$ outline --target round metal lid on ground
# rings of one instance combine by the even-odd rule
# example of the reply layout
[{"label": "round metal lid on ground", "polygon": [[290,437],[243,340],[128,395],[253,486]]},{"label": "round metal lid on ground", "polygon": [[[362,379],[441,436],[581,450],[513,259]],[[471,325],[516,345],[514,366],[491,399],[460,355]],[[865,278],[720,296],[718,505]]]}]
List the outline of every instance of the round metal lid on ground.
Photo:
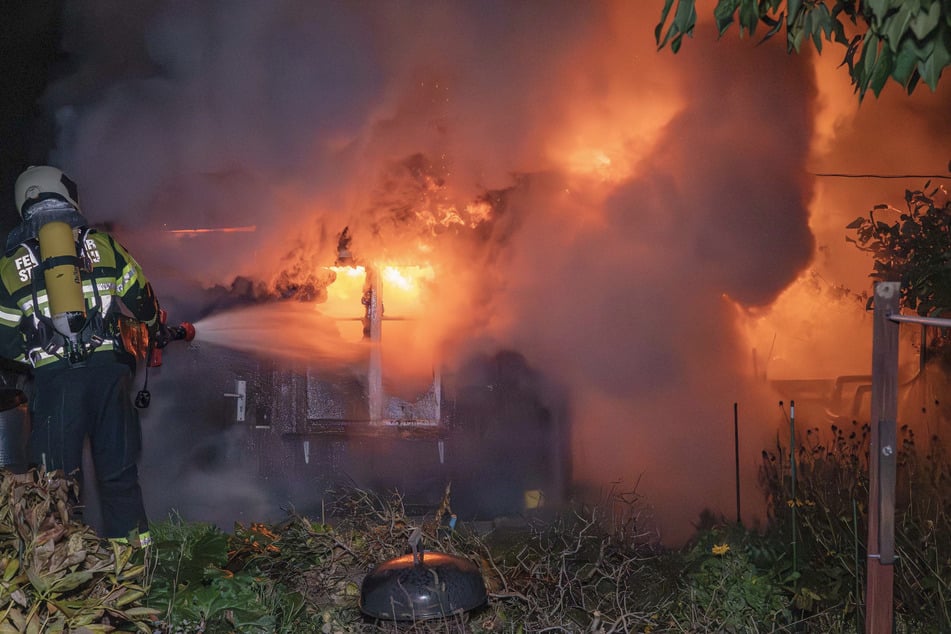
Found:
[{"label": "round metal lid on ground", "polygon": [[446,617],[462,613],[484,605],[488,599],[485,586],[479,566],[464,558],[439,552],[426,552],[420,551],[381,563],[365,577],[361,587],[360,610],[368,616],[380,619],[403,621],[415,621]]}]

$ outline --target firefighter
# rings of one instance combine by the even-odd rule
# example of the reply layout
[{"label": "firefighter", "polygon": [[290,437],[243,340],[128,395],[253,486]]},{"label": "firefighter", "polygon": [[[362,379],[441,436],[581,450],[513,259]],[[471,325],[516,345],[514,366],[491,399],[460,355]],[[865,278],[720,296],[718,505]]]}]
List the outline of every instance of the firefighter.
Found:
[{"label": "firefighter", "polygon": [[32,466],[42,466],[49,472],[60,469],[80,482],[84,441],[90,441],[104,537],[148,545],[151,540],[136,466],[142,445],[138,415],[130,396],[137,360],[134,351],[124,349],[119,331],[119,314],[130,316],[154,330],[159,328],[159,305],[139,264],[110,234],[89,228],[80,208],[76,185],[64,172],[52,166],[33,166],[22,172],[15,184],[15,201],[22,221],[9,233],[0,263],[0,356],[30,363],[33,367],[33,384],[29,402],[31,425],[29,457]]}]

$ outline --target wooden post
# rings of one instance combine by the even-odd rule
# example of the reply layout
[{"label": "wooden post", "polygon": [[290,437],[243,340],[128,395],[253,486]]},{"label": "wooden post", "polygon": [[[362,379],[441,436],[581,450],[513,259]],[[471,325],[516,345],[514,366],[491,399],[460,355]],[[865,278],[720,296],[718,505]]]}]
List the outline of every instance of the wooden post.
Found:
[{"label": "wooden post", "polygon": [[891,634],[893,622],[894,549],[894,520],[897,441],[897,389],[899,324],[889,317],[899,312],[900,283],[896,282],[882,282],[875,285],[874,306],[869,461],[869,485],[866,600],[866,634]]}]

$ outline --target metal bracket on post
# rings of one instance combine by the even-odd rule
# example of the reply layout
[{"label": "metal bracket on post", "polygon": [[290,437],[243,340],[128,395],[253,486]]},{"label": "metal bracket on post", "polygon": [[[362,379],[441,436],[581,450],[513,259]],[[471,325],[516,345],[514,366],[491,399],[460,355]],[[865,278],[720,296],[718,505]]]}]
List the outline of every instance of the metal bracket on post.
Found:
[{"label": "metal bracket on post", "polygon": [[235,379],[235,393],[225,393],[224,396],[230,398],[236,398],[236,422],[244,422],[246,417],[246,380]]},{"label": "metal bracket on post", "polygon": [[878,516],[879,537],[878,541],[880,560],[882,565],[894,565],[896,556],[895,551],[895,499],[897,464],[896,446],[897,441],[896,420],[880,420],[879,425],[879,438],[878,475],[879,493]]}]

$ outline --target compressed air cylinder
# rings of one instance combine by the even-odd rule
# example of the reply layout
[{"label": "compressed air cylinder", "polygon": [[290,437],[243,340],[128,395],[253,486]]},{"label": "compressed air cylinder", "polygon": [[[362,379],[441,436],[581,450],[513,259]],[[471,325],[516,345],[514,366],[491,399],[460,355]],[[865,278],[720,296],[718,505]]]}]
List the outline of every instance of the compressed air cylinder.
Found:
[{"label": "compressed air cylinder", "polygon": [[72,228],[65,222],[54,221],[45,224],[38,230],[41,262],[45,262],[51,258],[72,258],[45,270],[44,274],[51,316],[56,327],[62,334],[67,335],[79,332],[83,325],[85,317],[85,305],[79,268],[76,259],[76,247]]}]

